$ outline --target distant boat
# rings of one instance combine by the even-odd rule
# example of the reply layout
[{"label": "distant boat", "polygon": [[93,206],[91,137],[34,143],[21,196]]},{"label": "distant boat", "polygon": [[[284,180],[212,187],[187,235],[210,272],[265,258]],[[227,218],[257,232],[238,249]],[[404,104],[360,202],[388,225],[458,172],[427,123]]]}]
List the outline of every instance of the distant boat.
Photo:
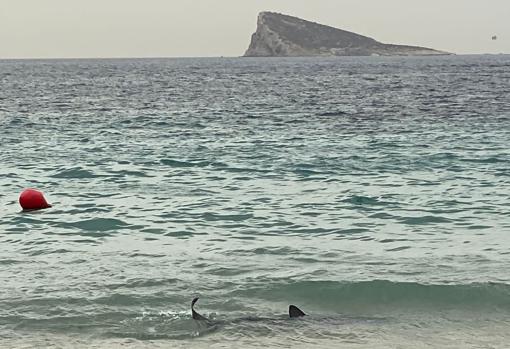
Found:
[{"label": "distant boat", "polygon": [[493,37],[492,35],[492,40],[497,40],[498,39],[496,35],[494,35]]}]

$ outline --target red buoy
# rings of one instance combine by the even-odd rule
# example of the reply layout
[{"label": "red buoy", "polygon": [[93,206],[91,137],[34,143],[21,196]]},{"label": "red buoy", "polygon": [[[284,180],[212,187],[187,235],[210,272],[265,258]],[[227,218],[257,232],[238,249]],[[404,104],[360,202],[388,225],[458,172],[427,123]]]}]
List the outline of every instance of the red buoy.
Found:
[{"label": "red buoy", "polygon": [[48,203],[44,197],[43,193],[34,189],[26,189],[21,193],[19,198],[19,202],[23,210],[35,210],[44,209],[52,206]]}]

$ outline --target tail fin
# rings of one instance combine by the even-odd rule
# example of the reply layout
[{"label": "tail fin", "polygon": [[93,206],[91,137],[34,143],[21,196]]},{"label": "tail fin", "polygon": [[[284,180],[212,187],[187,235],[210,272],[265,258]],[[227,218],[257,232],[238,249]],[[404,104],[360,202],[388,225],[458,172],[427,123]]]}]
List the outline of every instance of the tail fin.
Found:
[{"label": "tail fin", "polygon": [[209,320],[194,310],[194,307],[195,303],[200,299],[197,297],[193,299],[191,304],[192,318],[195,320]]},{"label": "tail fin", "polygon": [[306,314],[301,310],[297,307],[293,305],[290,305],[289,308],[289,314],[290,318],[296,318],[305,316]]}]

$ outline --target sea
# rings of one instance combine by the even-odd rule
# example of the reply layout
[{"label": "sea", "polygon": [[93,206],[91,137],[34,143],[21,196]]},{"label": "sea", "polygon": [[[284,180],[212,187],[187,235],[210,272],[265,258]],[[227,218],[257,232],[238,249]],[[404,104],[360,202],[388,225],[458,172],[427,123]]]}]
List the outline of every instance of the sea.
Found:
[{"label": "sea", "polygon": [[[432,57],[235,58],[20,60],[0,60],[0,348],[13,348],[510,348],[510,55],[458,56]],[[25,187],[43,191],[53,208],[23,213],[17,199]],[[209,321],[192,320],[190,302],[200,296],[195,309]],[[288,308],[292,304],[305,311],[306,317],[289,318]]]}]

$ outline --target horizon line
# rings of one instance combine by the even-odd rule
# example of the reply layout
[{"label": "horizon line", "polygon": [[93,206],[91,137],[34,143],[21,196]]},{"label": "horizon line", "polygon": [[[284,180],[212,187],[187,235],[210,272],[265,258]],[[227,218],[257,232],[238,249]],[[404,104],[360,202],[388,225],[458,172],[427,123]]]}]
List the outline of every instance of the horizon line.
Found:
[{"label": "horizon line", "polygon": [[[0,61],[9,61],[32,60],[106,60],[117,60],[140,59],[186,59],[229,58],[252,58],[254,57],[236,56],[214,56],[209,56],[89,56],[79,57],[75,56],[71,57],[10,57],[8,58],[0,57]],[[334,58],[357,57],[373,57],[371,56],[329,56],[325,57],[319,56],[304,56],[282,57],[272,56],[270,57],[255,57],[258,58],[318,58]],[[510,53],[500,52],[502,53],[453,53],[452,56],[477,56],[510,55]],[[394,56],[378,56],[375,58],[388,57],[409,57],[411,56],[399,55]],[[413,56],[416,57],[424,57],[422,56]]]}]

